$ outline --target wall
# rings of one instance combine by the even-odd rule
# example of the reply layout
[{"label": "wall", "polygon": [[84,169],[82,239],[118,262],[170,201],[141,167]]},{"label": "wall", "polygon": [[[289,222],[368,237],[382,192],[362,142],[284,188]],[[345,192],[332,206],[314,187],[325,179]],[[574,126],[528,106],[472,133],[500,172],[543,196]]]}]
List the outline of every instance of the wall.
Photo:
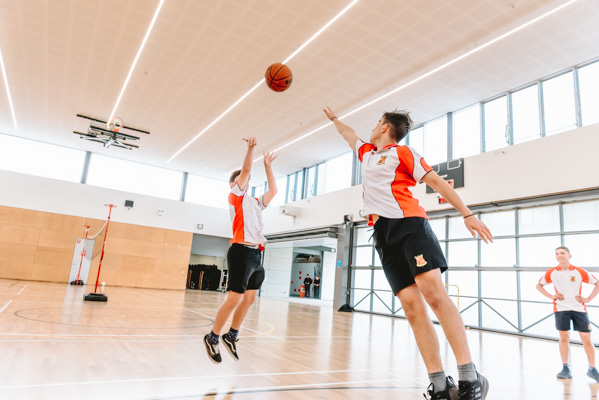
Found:
[{"label": "wall", "polygon": [[321,279],[322,282],[321,287],[321,299],[326,300],[333,301],[334,297],[335,277],[335,273],[337,258],[337,253],[327,251],[323,251],[323,267]]},{"label": "wall", "polygon": [[[84,225],[90,225],[90,235],[99,232],[106,220],[86,218],[10,207],[0,206],[0,278],[57,282],[67,282],[76,239],[83,236]],[[108,229],[108,234],[100,278],[108,286],[120,286],[171,289],[184,289],[192,237],[192,233],[115,222],[111,220]],[[98,270],[103,233],[96,240],[90,272],[90,282],[95,282]]]},{"label": "wall", "polygon": [[230,245],[229,240],[231,239],[227,238],[217,237],[200,234],[193,234],[192,248],[191,250],[192,254],[201,255],[221,257],[226,257],[226,255]]},{"label": "wall", "polygon": [[289,283],[290,279],[293,254],[293,247],[278,247],[275,245],[269,245],[264,251],[263,266],[265,270],[265,279],[261,291],[261,296],[270,297],[289,297]]}]

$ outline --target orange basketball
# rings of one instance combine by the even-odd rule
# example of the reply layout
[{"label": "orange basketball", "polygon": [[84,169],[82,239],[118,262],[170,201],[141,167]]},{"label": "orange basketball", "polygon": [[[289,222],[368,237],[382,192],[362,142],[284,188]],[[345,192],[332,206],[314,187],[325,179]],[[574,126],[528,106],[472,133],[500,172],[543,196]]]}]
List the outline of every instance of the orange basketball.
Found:
[{"label": "orange basketball", "polygon": [[289,67],[281,63],[276,63],[269,66],[266,71],[265,76],[267,86],[274,91],[279,92],[285,91],[289,88],[291,84],[293,79],[293,75]]}]

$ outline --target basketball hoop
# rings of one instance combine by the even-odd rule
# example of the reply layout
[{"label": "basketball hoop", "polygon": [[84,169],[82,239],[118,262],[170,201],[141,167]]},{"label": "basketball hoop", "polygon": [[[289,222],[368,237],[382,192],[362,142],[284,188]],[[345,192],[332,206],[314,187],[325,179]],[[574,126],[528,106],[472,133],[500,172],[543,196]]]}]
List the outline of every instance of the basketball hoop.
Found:
[{"label": "basketball hoop", "polygon": [[116,132],[117,132],[122,128],[124,127],[124,123],[122,119],[118,117],[113,117],[113,118],[108,124],[108,128],[113,131]]}]

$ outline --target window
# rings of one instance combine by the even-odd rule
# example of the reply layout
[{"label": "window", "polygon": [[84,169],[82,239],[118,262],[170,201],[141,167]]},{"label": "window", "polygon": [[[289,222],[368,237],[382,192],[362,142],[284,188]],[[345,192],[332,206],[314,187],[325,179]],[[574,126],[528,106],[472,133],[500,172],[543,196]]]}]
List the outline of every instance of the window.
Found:
[{"label": "window", "polygon": [[453,113],[452,142],[452,159],[464,158],[475,155],[480,153],[481,146],[480,139],[480,103]]},{"label": "window", "polygon": [[589,201],[565,204],[563,205],[564,221],[564,231],[571,231],[599,230],[599,200],[595,200],[593,201]]},{"label": "window", "polygon": [[277,192],[277,193],[271,201],[269,206],[276,207],[277,207],[284,204],[285,202],[286,196],[287,180],[287,176],[284,176],[276,180]]},{"label": "window", "polygon": [[485,151],[490,151],[502,148],[507,146],[506,134],[508,125],[507,100],[506,95],[499,98],[483,104],[484,116],[484,135]]},{"label": "window", "polygon": [[516,144],[539,138],[540,134],[539,105],[538,86],[536,84],[527,88],[517,91],[512,94],[512,107],[513,129],[513,143]]},{"label": "window", "polygon": [[[353,152],[348,152],[326,161],[324,171],[324,193],[328,193],[350,187],[352,174]],[[320,170],[319,172],[319,181],[320,179]]]},{"label": "window", "polygon": [[181,194],[182,176],[181,172],[175,171],[119,159],[93,154],[89,165],[87,182],[88,184],[112,189],[170,199],[179,201]]},{"label": "window", "polygon": [[424,125],[424,152],[423,156],[429,165],[435,165],[447,161],[447,117],[443,116]]},{"label": "window", "polygon": [[418,154],[423,155],[424,153],[424,127],[420,127],[415,129],[409,133],[408,138],[408,143],[411,148],[415,150]]},{"label": "window", "polygon": [[519,234],[525,234],[550,233],[560,231],[559,214],[559,209],[557,205],[553,206],[549,206],[529,208],[519,210]]},{"label": "window", "polygon": [[86,153],[82,151],[21,138],[7,135],[0,135],[0,169],[33,175],[49,178],[58,179],[73,182],[81,182],[82,174]]},{"label": "window", "polygon": [[545,128],[545,135],[548,136],[576,128],[575,101],[574,92],[573,75],[572,71],[543,82],[543,97]]},{"label": "window", "polygon": [[322,163],[317,165],[317,173],[316,192],[316,196],[323,194],[324,194],[324,188],[325,176],[326,164]]},{"label": "window", "polygon": [[225,209],[228,208],[228,196],[231,190],[228,181],[221,181],[194,175],[188,174],[187,184],[185,194],[185,201],[187,202]]},{"label": "window", "polygon": [[582,125],[586,126],[597,123],[599,122],[599,96],[596,94],[599,93],[599,62],[594,63],[578,69],[580,98],[581,103]]},{"label": "window", "polygon": [[296,192],[295,194],[296,186],[296,174],[294,173],[289,175],[288,174],[287,184],[286,203],[294,202],[296,199]]},{"label": "window", "polygon": [[308,198],[316,196],[316,173],[317,167],[313,166],[307,169],[306,184],[306,196],[304,197]]}]

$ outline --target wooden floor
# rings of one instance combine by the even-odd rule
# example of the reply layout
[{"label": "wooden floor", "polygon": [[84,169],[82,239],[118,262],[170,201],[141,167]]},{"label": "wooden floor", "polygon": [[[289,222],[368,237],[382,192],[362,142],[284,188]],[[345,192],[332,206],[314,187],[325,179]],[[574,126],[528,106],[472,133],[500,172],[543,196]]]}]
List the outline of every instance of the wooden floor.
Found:
[{"label": "wooden floor", "polygon": [[[215,312],[225,295],[220,293],[169,291],[121,288],[107,288],[108,303],[88,303],[81,299],[87,288],[55,284],[0,279],[0,399],[356,399],[421,399],[428,380],[406,320],[360,313],[341,313],[332,309],[285,300],[260,298],[249,313],[238,344],[241,361],[235,362],[223,349],[223,363],[217,366],[208,361],[201,339],[210,329]],[[486,400],[584,399],[597,398],[598,385],[586,377],[586,360],[581,346],[574,346],[572,357],[574,378],[570,381],[560,381],[554,378],[560,367],[557,343],[485,332],[469,331],[468,336],[475,361],[480,371],[489,378],[492,387]],[[451,374],[457,376],[451,351],[443,340],[442,353]]]}]

